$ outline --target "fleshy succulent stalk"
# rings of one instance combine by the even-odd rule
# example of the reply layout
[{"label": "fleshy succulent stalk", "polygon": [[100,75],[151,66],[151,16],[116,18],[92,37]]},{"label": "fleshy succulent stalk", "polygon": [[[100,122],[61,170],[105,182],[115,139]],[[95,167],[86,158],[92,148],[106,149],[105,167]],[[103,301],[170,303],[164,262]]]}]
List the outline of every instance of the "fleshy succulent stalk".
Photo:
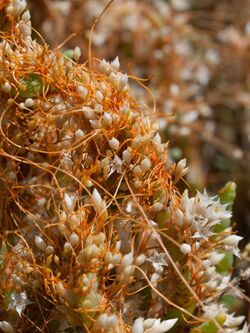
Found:
[{"label": "fleshy succulent stalk", "polygon": [[174,184],[186,173],[186,161],[182,160],[174,166],[168,159],[167,144],[161,143],[158,126],[152,119],[150,112],[131,97],[127,74],[119,73],[119,58],[110,63],[101,61],[98,69],[92,70],[78,63],[81,53],[77,47],[74,52],[74,61],[32,39],[30,17],[25,1],[17,0],[2,2],[1,13],[5,29],[1,32],[0,57],[1,112],[0,123],[1,224],[0,265],[1,315],[5,318],[0,323],[0,329],[5,332],[12,332],[26,326],[29,332],[34,330],[56,332],[79,327],[89,332],[115,333],[119,332],[144,333],[160,333],[179,328],[192,329],[182,315],[195,320],[199,333],[205,320],[211,320],[215,328],[228,327],[237,327],[241,322],[220,309],[214,320],[209,318],[204,302],[212,304],[228,285],[230,274],[222,275],[216,270],[226,250],[233,251],[236,255],[239,237],[231,234],[230,227],[218,232],[214,229],[224,219],[229,219],[232,215],[217,197],[209,198],[206,192],[190,198],[186,190],[181,196]]}]

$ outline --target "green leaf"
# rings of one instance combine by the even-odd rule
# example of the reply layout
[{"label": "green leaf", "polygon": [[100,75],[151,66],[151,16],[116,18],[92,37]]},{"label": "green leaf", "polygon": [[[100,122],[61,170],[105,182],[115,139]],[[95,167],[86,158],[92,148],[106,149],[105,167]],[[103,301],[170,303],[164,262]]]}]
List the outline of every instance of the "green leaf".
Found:
[{"label": "green leaf", "polygon": [[231,211],[232,209],[233,204],[236,197],[236,183],[232,182],[227,182],[224,187],[219,191],[219,197],[222,204],[228,204],[227,209],[227,210]]},{"label": "green leaf", "polygon": [[220,300],[224,305],[226,307],[229,309],[231,309],[233,305],[234,305],[237,299],[237,297],[233,295],[227,294],[223,295],[222,295],[220,299]]},{"label": "green leaf", "polygon": [[[190,333],[218,333],[219,331],[219,329],[214,321],[211,320],[211,321],[206,322],[197,327],[193,329],[191,329]],[[224,323],[226,319],[226,315],[222,314],[220,315],[218,315],[215,319],[220,326],[222,326]]]},{"label": "green leaf", "polygon": [[63,52],[63,54],[64,56],[70,59],[73,59],[74,51],[73,49],[69,49]]},{"label": "green leaf", "polygon": [[[219,192],[218,194],[221,202],[223,204],[227,204],[227,209],[228,211],[232,211],[232,207],[235,199],[236,197],[236,184],[233,182],[228,182]],[[220,232],[224,230],[229,227],[231,223],[231,219],[225,219],[215,226],[214,231],[216,233]]]},{"label": "green leaf", "polygon": [[27,98],[32,98],[37,97],[41,94],[42,90],[42,82],[41,77],[40,77],[36,74],[29,74],[29,75],[21,80],[22,86],[26,87],[24,88],[19,87],[19,93],[20,97]]},{"label": "green leaf", "polygon": [[226,251],[225,256],[219,263],[216,267],[216,271],[221,274],[226,275],[231,272],[234,260],[233,257],[233,253],[231,252],[227,252]]}]

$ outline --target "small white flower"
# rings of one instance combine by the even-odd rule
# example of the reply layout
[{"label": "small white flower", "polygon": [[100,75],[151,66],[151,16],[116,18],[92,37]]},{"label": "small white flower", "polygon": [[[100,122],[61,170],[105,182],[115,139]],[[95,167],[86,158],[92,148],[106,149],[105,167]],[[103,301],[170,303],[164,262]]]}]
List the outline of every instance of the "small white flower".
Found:
[{"label": "small white flower", "polygon": [[163,333],[168,331],[174,326],[178,319],[177,318],[173,319],[165,320],[161,322],[161,320],[152,318],[145,319],[141,317],[140,317],[135,320],[135,321],[132,328],[132,333]]},{"label": "small white flower", "polygon": [[243,237],[236,235],[231,235],[229,236],[228,236],[222,240],[223,244],[233,247],[239,246],[238,245],[239,241],[243,239]]},{"label": "small white flower", "polygon": [[211,263],[211,265],[215,266],[225,257],[225,253],[220,253],[216,251],[212,251],[212,253],[211,251],[208,257]]},{"label": "small white flower", "polygon": [[227,250],[231,250],[235,256],[240,257],[240,250],[239,252],[238,245],[239,241],[243,239],[243,237],[236,235],[230,235],[228,236],[222,240],[222,242],[225,246]]},{"label": "small white flower", "polygon": [[27,297],[26,291],[19,293],[15,291],[11,295],[11,301],[8,307],[8,310],[11,309],[16,311],[21,318],[22,313],[25,309],[27,305],[31,304],[32,302],[29,301]]},{"label": "small white flower", "polygon": [[76,194],[70,194],[66,193],[65,192],[64,197],[63,203],[65,210],[69,211],[73,211],[76,203],[76,198],[77,200]]}]

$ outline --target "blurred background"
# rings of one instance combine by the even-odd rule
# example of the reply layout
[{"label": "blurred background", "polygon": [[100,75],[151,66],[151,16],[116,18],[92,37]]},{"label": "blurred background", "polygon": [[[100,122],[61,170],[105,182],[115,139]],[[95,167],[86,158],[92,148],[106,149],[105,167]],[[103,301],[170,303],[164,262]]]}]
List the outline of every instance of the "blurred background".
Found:
[{"label": "blurred background", "polygon": [[92,56],[102,59],[112,60],[119,55],[122,71],[145,80],[140,81],[145,87],[132,80],[133,92],[144,103],[153,108],[155,98],[156,106],[155,115],[159,121],[161,133],[165,141],[170,141],[169,149],[171,159],[176,160],[186,157],[190,169],[187,180],[193,190],[197,188],[202,190],[205,186],[210,193],[216,193],[227,181],[232,180],[237,183],[237,197],[234,207],[235,229],[245,238],[241,243],[242,248],[250,241],[250,0],[114,0],[108,7],[109,0],[33,0],[29,2],[35,29],[44,36],[47,43],[53,47],[60,47],[69,57],[75,46],[80,46],[82,53],[80,61],[85,62],[88,58],[88,47],[90,31],[96,18],[99,18],[92,34]]}]

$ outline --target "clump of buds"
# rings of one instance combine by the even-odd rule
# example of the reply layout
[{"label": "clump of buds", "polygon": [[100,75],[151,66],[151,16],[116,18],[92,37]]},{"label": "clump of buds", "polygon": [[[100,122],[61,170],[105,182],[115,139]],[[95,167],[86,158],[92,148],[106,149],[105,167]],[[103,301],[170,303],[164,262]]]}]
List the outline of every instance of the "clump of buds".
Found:
[{"label": "clump of buds", "polygon": [[75,62],[31,38],[30,17],[24,0],[5,1],[0,8],[5,28],[1,33],[0,56],[1,113],[0,122],[0,146],[1,202],[0,281],[1,299],[0,328],[3,332],[28,331],[66,332],[80,327],[82,331],[109,333],[125,332],[138,333],[162,333],[173,329],[198,332],[211,332],[201,327],[211,324],[219,331],[233,332],[243,320],[232,320],[232,315],[219,305],[215,318],[208,317],[213,305],[229,286],[231,268],[223,263],[224,257],[238,254],[239,237],[232,234],[230,224],[231,215],[223,195],[235,192],[232,182],[221,192],[221,198],[208,196],[206,192],[191,198],[186,190],[182,195],[175,186],[186,171],[186,160],[181,160],[176,166],[168,158],[167,144],[162,143],[151,113],[131,97],[127,74],[119,72],[119,58],[110,63],[101,61],[98,68],[77,64],[81,54],[78,48],[74,52]]}]

